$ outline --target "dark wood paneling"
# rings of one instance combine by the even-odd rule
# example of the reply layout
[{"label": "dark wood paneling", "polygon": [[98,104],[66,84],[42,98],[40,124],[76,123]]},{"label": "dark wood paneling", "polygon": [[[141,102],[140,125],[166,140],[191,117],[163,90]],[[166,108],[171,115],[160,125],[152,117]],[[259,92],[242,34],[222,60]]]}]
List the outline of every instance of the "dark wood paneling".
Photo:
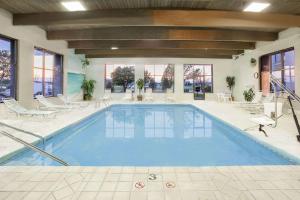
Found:
[{"label": "dark wood paneling", "polygon": [[148,39],[157,40],[191,40],[214,41],[272,41],[277,40],[278,34],[273,32],[247,31],[233,30],[211,29],[178,28],[160,27],[118,27],[114,28],[87,29],[81,30],[55,30],[47,32],[47,38],[51,40],[117,40],[150,40]]},{"label": "dark wood paneling", "polygon": [[34,14],[15,14],[13,18],[13,25],[74,25],[107,26],[182,26],[220,28],[260,29],[264,29],[281,30],[287,28],[300,26],[300,16],[262,13],[237,12],[223,11],[199,10],[157,10],[133,9],[129,10],[127,9],[121,10],[101,10],[77,12],[40,13]]},{"label": "dark wood paneling", "polygon": [[[253,0],[87,0],[81,1],[88,10],[105,9],[115,9],[138,8],[148,8],[171,9],[199,9],[222,10],[229,10],[242,11],[247,4]],[[58,12],[67,11],[61,5],[61,0],[0,0],[0,4],[2,8],[6,9],[14,13],[21,13],[44,12]],[[300,14],[300,0],[268,0],[272,5],[265,12],[273,13]]]},{"label": "dark wood paneling", "polygon": [[172,48],[177,49],[231,49],[235,50],[254,49],[256,44],[252,42],[234,42],[212,41],[186,41],[176,40],[172,41],[164,40],[80,40],[76,41],[68,41],[68,48],[85,49],[109,49],[115,46],[121,49],[168,49]]},{"label": "dark wood paneling", "polygon": [[139,57],[146,57],[165,58],[204,58],[223,59],[232,59],[232,56],[228,55],[212,55],[206,54],[202,55],[198,54],[196,55],[192,54],[186,55],[188,54],[120,54],[122,55],[114,54],[115,55],[107,54],[97,54],[93,55],[87,55],[84,57],[89,58],[120,58]]},{"label": "dark wood paneling", "polygon": [[143,54],[148,55],[170,54],[179,55],[179,54],[186,55],[231,55],[230,56],[234,55],[238,55],[244,52],[243,50],[230,50],[210,49],[206,50],[200,49],[171,49],[162,49],[158,50],[148,49],[136,49],[132,50],[132,49],[123,50],[117,49],[119,50],[109,50],[89,49],[75,49],[75,54],[97,55],[126,55],[130,54],[135,55],[139,55]]}]

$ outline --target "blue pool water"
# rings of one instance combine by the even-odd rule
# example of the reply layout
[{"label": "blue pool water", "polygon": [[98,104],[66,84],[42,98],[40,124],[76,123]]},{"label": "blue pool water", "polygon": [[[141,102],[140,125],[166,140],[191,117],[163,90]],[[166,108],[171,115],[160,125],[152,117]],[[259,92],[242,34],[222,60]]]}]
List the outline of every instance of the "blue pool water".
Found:
[{"label": "blue pool water", "polygon": [[[276,165],[281,164],[286,165],[297,164],[295,161],[272,150],[254,141],[240,131],[211,116],[195,107],[188,105],[141,105],[115,105],[110,107],[103,111],[99,112],[77,124],[71,126],[61,131],[53,137],[48,139],[45,145],[39,144],[40,147],[73,165],[96,166],[220,166],[243,165]],[[43,157],[33,151],[27,150],[10,159],[4,165],[60,165],[53,161]]]}]

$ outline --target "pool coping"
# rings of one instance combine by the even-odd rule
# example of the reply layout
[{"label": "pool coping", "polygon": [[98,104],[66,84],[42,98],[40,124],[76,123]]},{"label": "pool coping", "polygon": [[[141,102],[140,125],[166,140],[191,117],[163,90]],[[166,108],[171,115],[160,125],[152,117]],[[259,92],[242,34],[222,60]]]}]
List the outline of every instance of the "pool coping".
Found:
[{"label": "pool coping", "polygon": [[[172,102],[174,103],[167,102],[169,103],[159,102],[131,102],[133,103],[127,102],[114,102],[106,107],[101,108],[91,113],[84,117],[74,121],[57,130],[51,132],[45,136],[44,135],[45,142],[59,134],[65,130],[77,125],[80,123],[93,117],[99,113],[113,106],[122,105],[177,105],[181,105],[190,106],[195,108],[205,113],[216,120],[217,120],[229,127],[234,129],[255,142],[276,153],[288,160],[291,160],[297,163],[296,166],[300,164],[300,156],[298,157],[278,147],[261,140],[238,127],[218,117],[214,114],[207,111],[202,108],[194,103],[180,102],[182,103]],[[0,158],[0,166],[7,161],[18,154],[23,152],[27,150],[27,146],[23,146],[18,149],[11,152],[1,157]],[[34,145],[41,143],[42,141],[41,139],[37,139],[30,143]],[[263,165],[253,165],[256,166],[265,166]],[[213,166],[203,166],[206,167],[215,167]],[[107,165],[102,167],[108,167]],[[241,165],[244,166],[249,166],[247,165]],[[181,166],[184,167],[189,167],[187,166]],[[223,165],[226,166],[228,165]]]}]

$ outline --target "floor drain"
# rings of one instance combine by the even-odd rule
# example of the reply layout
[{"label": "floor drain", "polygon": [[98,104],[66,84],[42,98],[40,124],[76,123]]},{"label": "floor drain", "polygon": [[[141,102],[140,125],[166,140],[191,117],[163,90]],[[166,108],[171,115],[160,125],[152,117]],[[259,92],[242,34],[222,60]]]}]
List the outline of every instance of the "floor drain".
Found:
[{"label": "floor drain", "polygon": [[167,182],[166,185],[167,188],[175,188],[176,186],[177,185],[173,182]]},{"label": "floor drain", "polygon": [[144,188],[145,186],[146,185],[142,182],[140,181],[135,183],[135,188],[140,189]]}]

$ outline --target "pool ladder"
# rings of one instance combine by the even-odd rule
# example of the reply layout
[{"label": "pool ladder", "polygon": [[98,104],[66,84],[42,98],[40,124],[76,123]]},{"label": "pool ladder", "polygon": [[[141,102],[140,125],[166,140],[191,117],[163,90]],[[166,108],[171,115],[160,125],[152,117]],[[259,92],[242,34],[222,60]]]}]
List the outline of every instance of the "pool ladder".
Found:
[{"label": "pool ladder", "polygon": [[[38,153],[59,163],[65,166],[68,166],[69,164],[61,159],[51,154],[50,154],[43,150],[23,140],[14,136],[13,135],[8,133],[4,131],[0,131],[0,135],[1,134],[19,143],[20,143],[34,151]],[[21,132],[24,132],[21,130],[20,128]],[[34,135],[36,135],[35,133]]]}]

